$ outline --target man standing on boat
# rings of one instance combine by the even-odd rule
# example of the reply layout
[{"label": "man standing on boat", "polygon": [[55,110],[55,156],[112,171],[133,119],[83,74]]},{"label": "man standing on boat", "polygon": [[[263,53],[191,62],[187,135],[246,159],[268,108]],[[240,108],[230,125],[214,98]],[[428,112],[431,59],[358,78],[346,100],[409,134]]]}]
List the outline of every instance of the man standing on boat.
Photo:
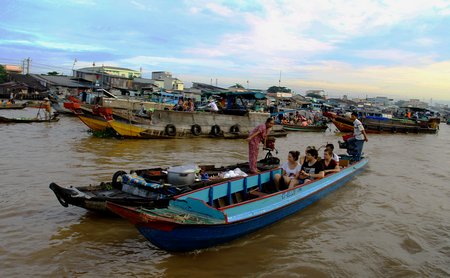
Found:
[{"label": "man standing on boat", "polygon": [[349,144],[353,144],[355,147],[355,152],[353,155],[353,160],[358,162],[361,158],[362,151],[364,142],[368,142],[368,138],[364,128],[362,124],[358,119],[358,115],[356,112],[352,112],[351,116],[352,122],[353,120],[354,129],[353,138],[350,138],[348,141]]},{"label": "man standing on boat", "polygon": [[51,118],[51,105],[48,98],[46,96],[42,105],[42,106],[44,110],[45,118],[45,120],[50,120]]},{"label": "man standing on boat", "polygon": [[260,124],[251,131],[248,138],[245,139],[248,141],[249,151],[249,161],[250,173],[258,173],[257,165],[257,161],[259,149],[259,145],[262,141],[265,146],[265,142],[270,131],[274,124],[274,118],[268,118],[264,124]]}]

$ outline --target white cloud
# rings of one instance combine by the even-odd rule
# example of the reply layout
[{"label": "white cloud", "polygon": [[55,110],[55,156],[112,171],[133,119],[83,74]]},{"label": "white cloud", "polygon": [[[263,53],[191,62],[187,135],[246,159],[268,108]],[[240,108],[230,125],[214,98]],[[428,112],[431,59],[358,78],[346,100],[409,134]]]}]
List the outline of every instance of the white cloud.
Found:
[{"label": "white cloud", "polygon": [[147,56],[136,56],[121,60],[121,62],[135,65],[136,67],[145,66],[164,66],[173,65],[184,66],[182,65],[194,67],[198,66],[207,67],[211,67],[219,69],[221,67],[234,67],[237,65],[231,61],[225,60],[216,59],[200,58],[185,58],[169,57]]},{"label": "white cloud", "polygon": [[205,7],[207,9],[218,15],[226,17],[230,16],[233,14],[232,10],[225,6],[215,3],[207,3]]},{"label": "white cloud", "polygon": [[414,40],[413,43],[414,43],[421,46],[426,47],[434,46],[436,43],[436,41],[430,38],[425,37],[421,37]]},{"label": "white cloud", "polygon": [[215,15],[218,15],[224,17],[228,17],[232,15],[233,15],[233,11],[228,7],[219,3],[206,0],[196,0],[192,1],[185,1],[185,4],[190,7],[188,9],[190,13],[194,14],[203,13],[207,14],[211,12]]},{"label": "white cloud", "polygon": [[137,0],[133,0],[128,3],[140,10],[147,11],[152,11],[153,9],[149,4],[144,2],[144,3],[141,2]]},{"label": "white cloud", "polygon": [[[211,4],[207,1],[196,1],[191,4],[191,12],[210,12],[216,15],[226,17],[231,14],[240,20],[243,24],[241,29],[223,34],[219,41],[195,46],[184,51],[187,53],[214,58],[223,58],[227,57],[238,60],[244,64],[257,64],[261,65],[269,61],[281,61],[279,68],[287,68],[295,66],[299,61],[306,61],[314,56],[327,53],[337,48],[340,43],[348,39],[366,34],[382,28],[387,28],[426,16],[433,16],[442,10],[449,9],[450,4],[443,0],[419,0],[412,2],[404,0],[382,2],[369,0],[364,0],[352,3],[342,0],[297,1],[289,0],[279,1],[267,0],[259,1],[260,10],[256,12],[242,12],[238,2],[231,8],[218,4]],[[358,53],[361,57],[373,55],[383,60],[398,61],[404,62],[410,59],[419,59],[415,54],[397,50],[389,50],[379,51],[370,50]],[[430,46],[434,43],[431,39],[421,38],[415,43],[425,46]]]},{"label": "white cloud", "polygon": [[111,49],[105,47],[92,45],[84,44],[65,43],[61,42],[40,41],[36,41],[31,44],[41,47],[52,49],[57,49],[71,51],[100,51],[109,50]]},{"label": "white cloud", "polygon": [[450,76],[450,61],[440,62],[436,62],[425,65],[397,66],[369,66],[355,67],[349,64],[333,61],[324,61],[320,64],[303,67],[301,72],[307,72],[307,76],[301,79],[295,80],[285,80],[287,86],[304,89],[317,88],[344,93],[350,92],[369,93],[383,95],[390,95],[394,94],[408,98],[414,97],[419,98],[427,95],[439,99],[449,99],[450,85],[448,81],[448,76]]},{"label": "white cloud", "polygon": [[71,51],[95,51],[110,50],[109,48],[98,46],[83,44],[64,43],[60,42],[55,42],[39,40],[34,41],[24,40],[0,40],[0,44],[9,44],[27,46],[32,46],[50,49],[55,49]]},{"label": "white cloud", "polygon": [[390,61],[406,63],[417,62],[418,59],[423,57],[415,53],[398,49],[378,49],[374,50],[366,50],[356,51],[355,54],[357,56],[366,59],[385,61]]}]

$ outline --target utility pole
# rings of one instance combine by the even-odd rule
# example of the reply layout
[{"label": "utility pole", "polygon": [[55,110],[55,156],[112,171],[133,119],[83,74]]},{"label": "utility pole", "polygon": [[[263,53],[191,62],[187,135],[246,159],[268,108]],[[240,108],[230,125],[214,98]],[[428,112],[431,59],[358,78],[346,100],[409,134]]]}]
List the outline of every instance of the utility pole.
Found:
[{"label": "utility pole", "polygon": [[75,58],[73,63],[72,70],[73,72],[74,68],[74,67],[77,61],[77,58]]},{"label": "utility pole", "polygon": [[25,74],[25,60],[26,59],[22,60],[22,74]]},{"label": "utility pole", "polygon": [[280,89],[281,85],[281,71],[280,69],[279,82],[279,86],[278,86]]},{"label": "utility pole", "polygon": [[27,65],[26,64],[27,71],[26,69],[26,74],[29,74],[30,69],[30,65],[31,61],[30,57],[29,57],[25,60]]},{"label": "utility pole", "polygon": [[215,84],[216,88],[218,84],[218,79],[216,77]]}]

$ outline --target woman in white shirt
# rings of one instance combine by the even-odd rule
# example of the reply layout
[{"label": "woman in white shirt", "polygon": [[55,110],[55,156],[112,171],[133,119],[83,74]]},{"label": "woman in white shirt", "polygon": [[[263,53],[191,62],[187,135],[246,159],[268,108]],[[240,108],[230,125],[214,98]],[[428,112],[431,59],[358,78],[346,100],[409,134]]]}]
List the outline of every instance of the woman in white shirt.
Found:
[{"label": "woman in white shirt", "polygon": [[274,175],[274,180],[275,186],[277,190],[285,190],[287,185],[290,189],[291,188],[298,184],[298,180],[296,177],[298,173],[299,173],[301,169],[301,165],[297,162],[300,154],[298,151],[290,151],[288,154],[288,160],[281,165],[282,171],[282,175],[278,174]]}]

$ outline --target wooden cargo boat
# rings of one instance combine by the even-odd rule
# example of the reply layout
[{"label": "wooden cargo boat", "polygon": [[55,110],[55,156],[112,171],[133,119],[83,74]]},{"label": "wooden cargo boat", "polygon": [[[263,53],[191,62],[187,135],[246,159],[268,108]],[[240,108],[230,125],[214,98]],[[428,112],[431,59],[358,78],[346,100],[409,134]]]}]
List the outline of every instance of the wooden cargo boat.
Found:
[{"label": "wooden cargo boat", "polygon": [[343,185],[366,166],[368,159],[363,159],[341,170],[340,172],[329,175],[322,179],[299,185],[293,188],[277,192],[271,190],[274,175],[282,172],[280,168],[274,169],[243,178],[238,178],[220,183],[177,196],[169,204],[167,208],[150,209],[143,207],[128,207],[108,202],[106,207],[133,223],[137,228],[151,243],[160,248],[169,251],[188,251],[205,248],[230,241],[274,223],[306,207]]},{"label": "wooden cargo boat", "polygon": [[[255,112],[249,112],[244,115],[233,115],[208,112],[189,112],[165,110],[156,110],[150,115],[150,119],[131,114],[129,116],[129,121],[123,121],[111,120],[107,122],[117,133],[126,138],[147,139],[166,139],[207,137],[222,138],[245,138],[253,128],[260,124],[265,122],[270,115],[269,113]],[[281,132],[282,126],[274,126],[271,135],[275,135],[286,136],[286,133]]]},{"label": "wooden cargo boat", "polygon": [[309,125],[305,126],[293,124],[283,124],[283,129],[287,131],[292,131],[311,132],[324,132],[328,129],[328,125],[327,124],[315,125]]},{"label": "wooden cargo boat", "polygon": [[[424,121],[414,120],[389,118],[373,117],[367,117],[365,118],[361,118],[359,119],[363,125],[367,133],[436,133],[438,130],[438,121],[433,118]],[[333,113],[328,112],[323,114],[328,117],[333,123],[339,131],[344,132],[353,132],[353,123],[351,119],[343,116],[339,116]]]},{"label": "wooden cargo boat", "polygon": [[80,120],[94,132],[105,132],[112,129],[108,123],[108,121],[113,119],[112,116],[112,108],[107,108],[95,106],[90,109],[84,107],[78,102],[65,102],[64,105],[65,108],[71,110]]}]

